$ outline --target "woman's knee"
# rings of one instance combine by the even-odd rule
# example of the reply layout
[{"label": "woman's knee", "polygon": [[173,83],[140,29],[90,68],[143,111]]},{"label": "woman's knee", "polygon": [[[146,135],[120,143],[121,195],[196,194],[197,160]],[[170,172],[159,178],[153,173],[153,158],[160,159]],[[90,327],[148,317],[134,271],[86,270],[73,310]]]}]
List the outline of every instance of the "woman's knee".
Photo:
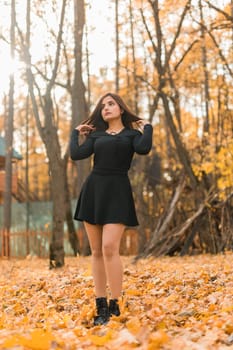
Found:
[{"label": "woman's knee", "polygon": [[91,251],[93,257],[96,258],[102,258],[103,256],[103,254],[102,249],[97,249],[93,248]]},{"label": "woman's knee", "polygon": [[104,257],[109,258],[110,258],[118,254],[119,253],[117,248],[115,244],[111,242],[107,242],[103,244],[102,251]]}]

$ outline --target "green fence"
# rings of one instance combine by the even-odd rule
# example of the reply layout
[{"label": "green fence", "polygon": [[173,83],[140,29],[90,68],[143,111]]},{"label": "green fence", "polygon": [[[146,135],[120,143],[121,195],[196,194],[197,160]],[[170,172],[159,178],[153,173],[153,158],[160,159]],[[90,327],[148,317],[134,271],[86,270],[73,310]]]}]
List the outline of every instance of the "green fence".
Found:
[{"label": "green fence", "polygon": [[[49,246],[52,227],[52,202],[39,202],[21,203],[17,203],[12,203],[12,217],[11,222],[10,245],[10,255],[13,257],[23,257],[29,254],[44,257],[49,257]],[[64,228],[65,233],[64,242],[65,255],[74,255],[67,237],[67,228],[65,223]],[[2,248],[3,234],[3,206],[0,206],[0,246]],[[78,223],[74,222],[77,229],[79,228]],[[75,199],[72,204],[73,208],[76,203]],[[1,253],[1,248],[0,249],[0,255]]]}]

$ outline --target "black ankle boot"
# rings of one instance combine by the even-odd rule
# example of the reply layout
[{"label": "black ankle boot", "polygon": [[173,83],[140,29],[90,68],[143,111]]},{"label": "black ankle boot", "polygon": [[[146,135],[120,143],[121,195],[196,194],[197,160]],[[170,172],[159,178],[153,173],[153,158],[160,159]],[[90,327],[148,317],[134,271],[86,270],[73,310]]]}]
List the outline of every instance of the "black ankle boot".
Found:
[{"label": "black ankle boot", "polygon": [[120,311],[118,303],[118,299],[110,299],[109,306],[109,315],[111,316],[113,315],[118,316],[120,315]]},{"label": "black ankle boot", "polygon": [[109,319],[109,310],[107,302],[107,298],[105,297],[99,297],[101,298],[96,298],[96,302],[97,316],[94,317],[94,325],[104,325],[108,323]]}]

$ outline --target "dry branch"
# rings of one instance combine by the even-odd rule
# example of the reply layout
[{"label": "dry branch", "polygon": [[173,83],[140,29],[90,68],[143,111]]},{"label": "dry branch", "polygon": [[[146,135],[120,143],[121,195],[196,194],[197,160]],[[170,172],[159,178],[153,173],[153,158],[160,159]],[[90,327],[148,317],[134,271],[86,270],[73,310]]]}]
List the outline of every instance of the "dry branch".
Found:
[{"label": "dry branch", "polygon": [[[216,198],[216,193],[209,192],[205,199],[191,217],[188,218],[180,225],[171,230],[168,229],[175,212],[177,202],[179,200],[185,184],[185,179],[183,179],[177,187],[171,200],[167,211],[164,214],[162,218],[159,222],[154,232],[150,241],[142,255],[144,257],[151,255],[156,256],[167,255],[172,253],[181,247],[182,242],[184,242],[186,238],[186,232],[196,220],[200,217],[203,212],[205,208],[210,206],[212,201]],[[195,233],[191,233],[193,234],[188,239],[192,241],[194,239]]]}]

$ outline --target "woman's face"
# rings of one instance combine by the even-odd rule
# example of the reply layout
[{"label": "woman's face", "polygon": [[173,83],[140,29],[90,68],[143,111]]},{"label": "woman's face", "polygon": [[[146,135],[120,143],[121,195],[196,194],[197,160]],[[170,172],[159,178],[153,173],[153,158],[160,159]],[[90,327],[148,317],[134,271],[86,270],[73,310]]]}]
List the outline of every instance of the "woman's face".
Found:
[{"label": "woman's face", "polygon": [[101,113],[102,117],[105,122],[108,122],[112,120],[121,118],[121,109],[120,107],[114,99],[110,96],[107,96],[103,99],[102,104],[102,108]]}]

